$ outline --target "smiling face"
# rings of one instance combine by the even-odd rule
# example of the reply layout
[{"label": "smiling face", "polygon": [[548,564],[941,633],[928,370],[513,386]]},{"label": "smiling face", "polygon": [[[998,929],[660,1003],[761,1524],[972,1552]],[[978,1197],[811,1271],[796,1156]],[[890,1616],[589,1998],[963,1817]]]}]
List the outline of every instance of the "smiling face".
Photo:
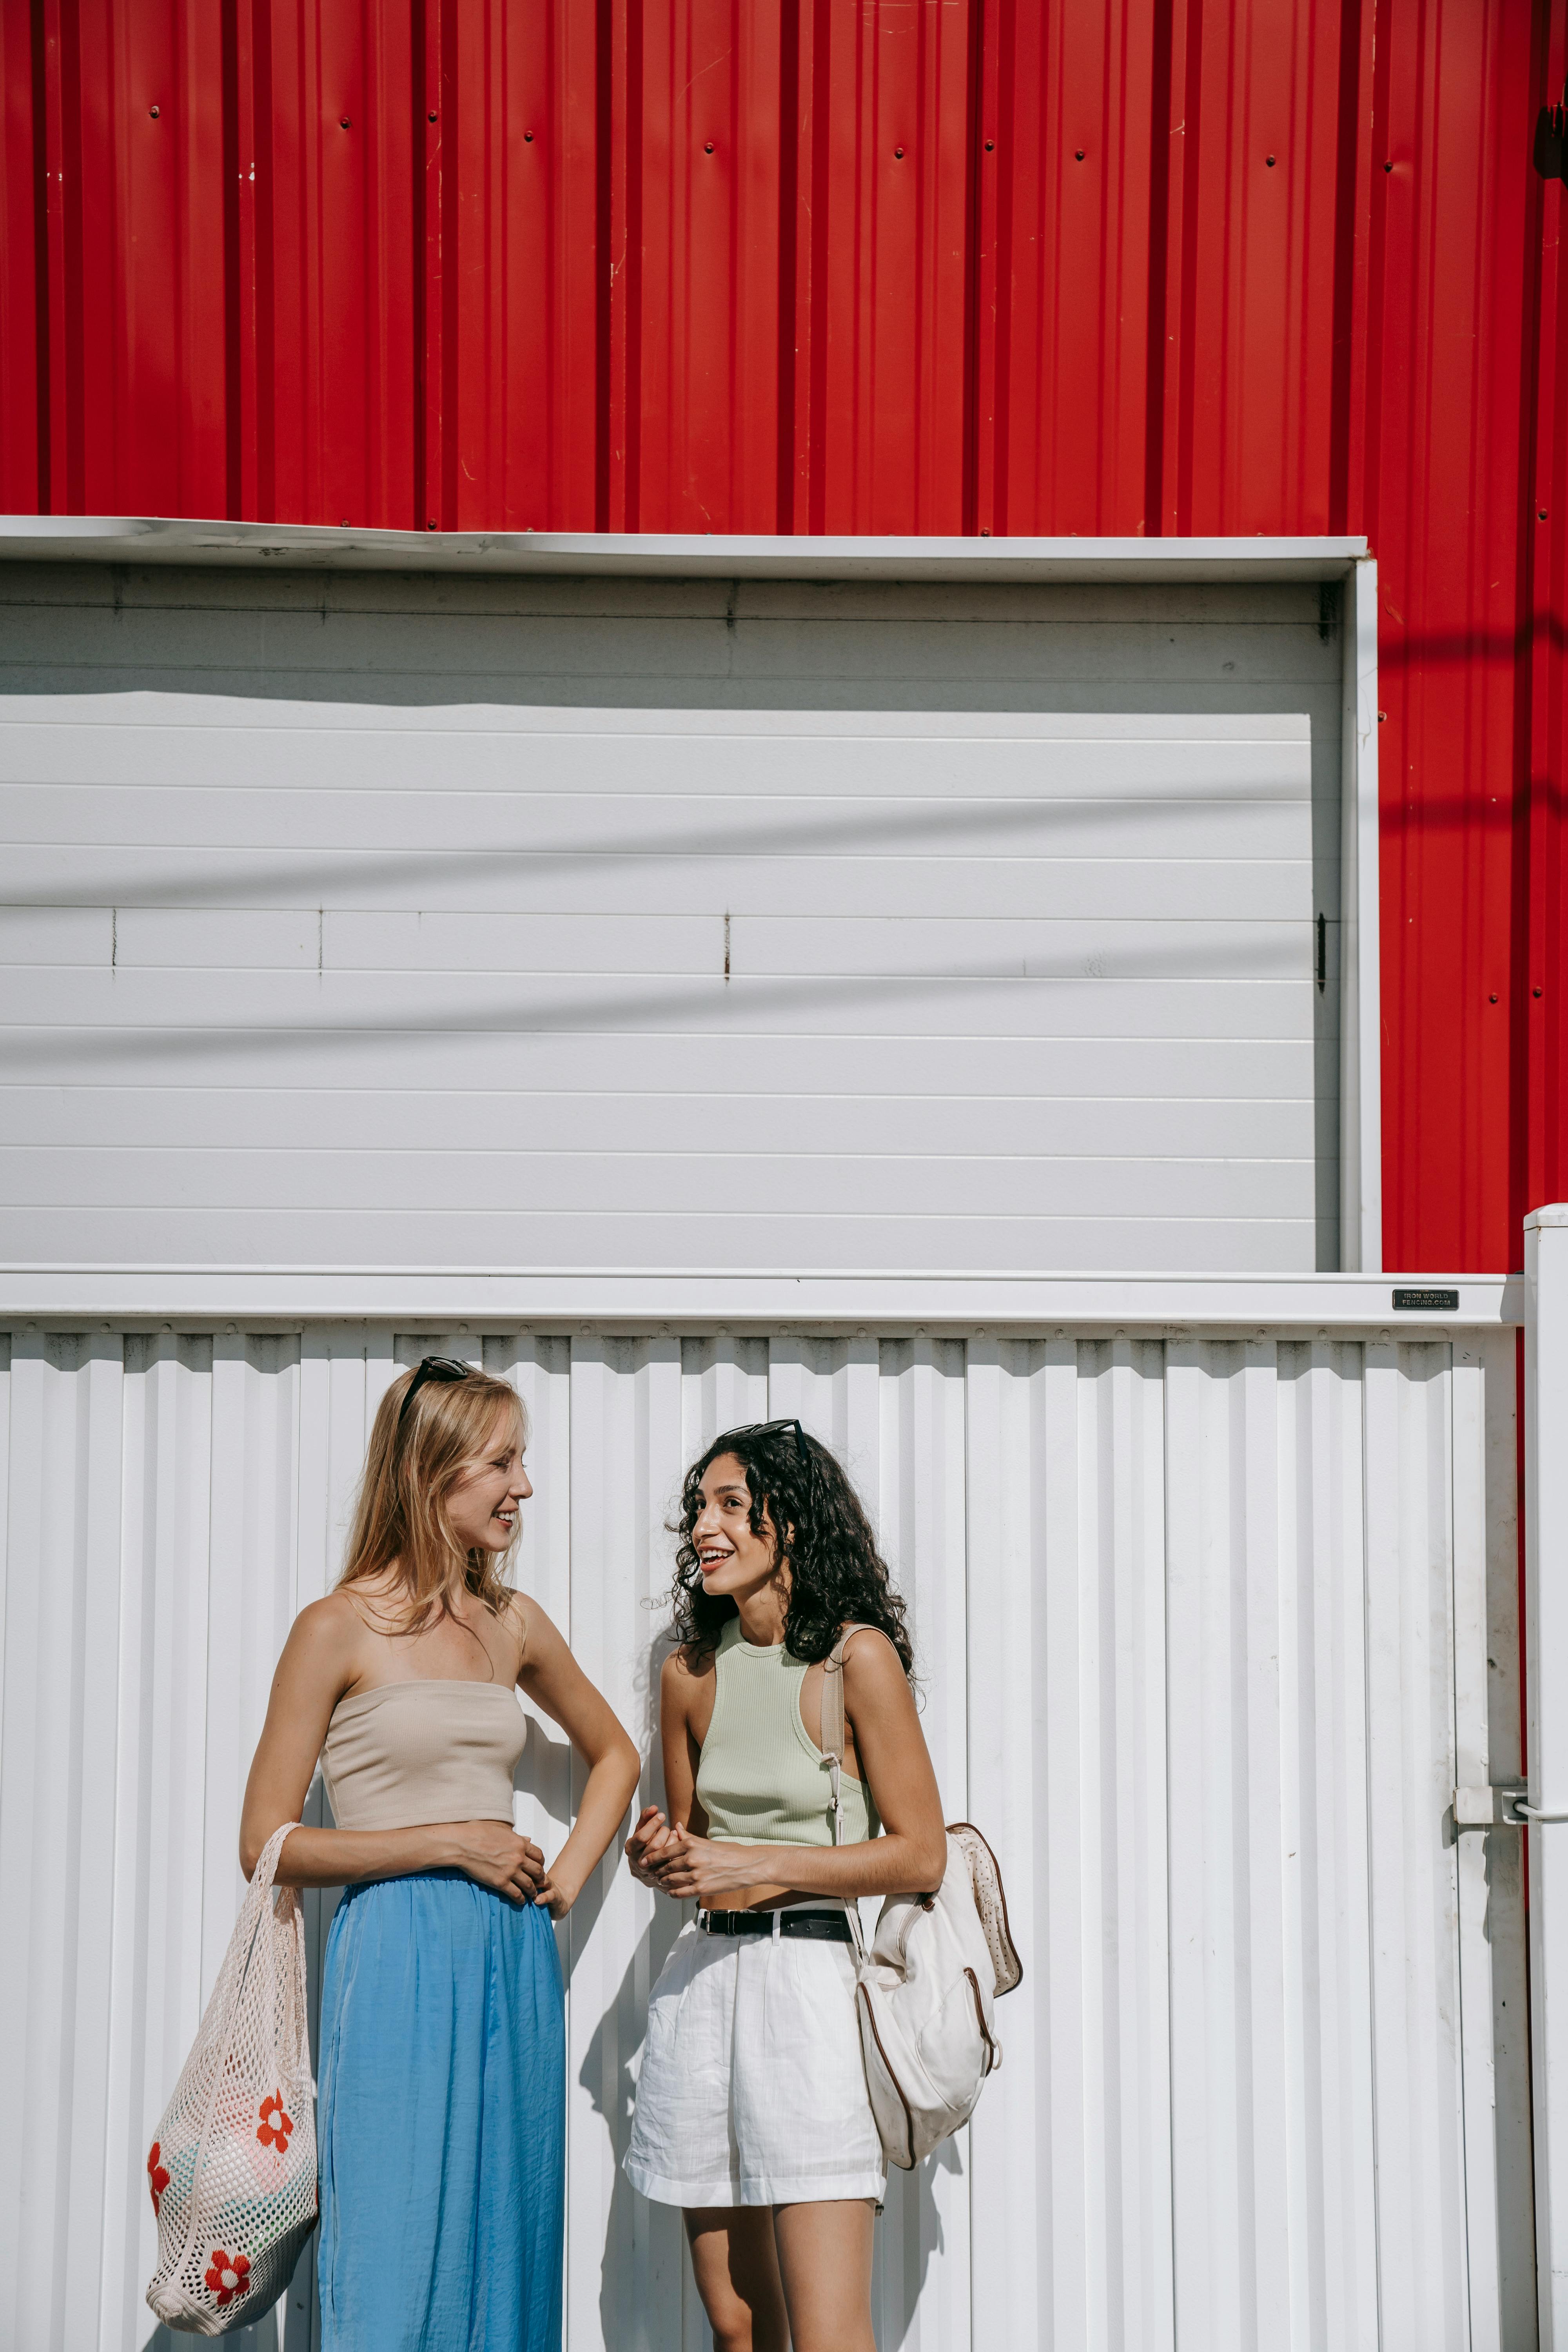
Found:
[{"label": "smiling face", "polygon": [[499,1407],[483,1453],[462,1469],[446,1497],[447,1519],[461,1548],[500,1552],[510,1549],[517,1533],[521,1503],[531,1496],[533,1490],[523,1466],[521,1421],[514,1406]]},{"label": "smiling face", "polygon": [[717,1456],[708,1466],[700,1484],[703,1503],[689,1538],[698,1557],[704,1591],[711,1596],[725,1595],[740,1604],[776,1583],[787,1596],[789,1570],[779,1559],[777,1538],[771,1517],[764,1510],[761,1531],[753,1530],[751,1522],[752,1497],[742,1462],[733,1454]]}]

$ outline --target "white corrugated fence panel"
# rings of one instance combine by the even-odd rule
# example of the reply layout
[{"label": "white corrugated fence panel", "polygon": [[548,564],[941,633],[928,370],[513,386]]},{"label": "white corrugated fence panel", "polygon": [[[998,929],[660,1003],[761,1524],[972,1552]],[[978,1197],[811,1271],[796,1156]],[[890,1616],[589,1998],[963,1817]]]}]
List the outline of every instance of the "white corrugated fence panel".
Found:
[{"label": "white corrugated fence panel", "polygon": [[[684,1464],[729,1423],[796,1413],[850,1465],[911,1612],[924,1721],[949,1815],[976,1821],[1001,1858],[1026,1977],[998,2014],[1005,2060],[971,2126],[915,2176],[894,2176],[878,2237],[875,2298],[883,2352],[973,2352],[1008,2342],[1083,2352],[1523,2350],[1533,2326],[1530,2238],[1515,2209],[1529,2181],[1520,1870],[1507,1833],[1455,1843],[1448,1809],[1455,1783],[1517,1759],[1511,1341],[1205,1336],[609,1336],[338,1326],[276,1334],[15,1334],[5,1360],[5,1600],[0,1799],[0,2000],[25,2029],[0,2041],[0,2339],[47,2352],[123,2352],[153,2333],[140,2296],[154,2251],[142,2163],[235,1916],[238,1804],[274,1659],[294,1612],[334,1574],[371,1412],[395,1367],[437,1344],[510,1378],[529,1408],[532,1478],[520,1572],[637,1734],[660,1793],[654,1725],[675,1507]],[[698,2352],[705,2337],[675,2215],[633,2197],[620,2174],[648,1990],[679,1922],[610,1858],[560,1935],[569,1981],[567,2311],[570,2352]],[[559,1732],[533,1719],[520,1776],[520,1820],[551,1847],[569,1817],[572,1768]],[[310,2352],[316,2332],[309,2263],[255,2345]],[[332,1902],[310,1896],[313,1980]]]}]

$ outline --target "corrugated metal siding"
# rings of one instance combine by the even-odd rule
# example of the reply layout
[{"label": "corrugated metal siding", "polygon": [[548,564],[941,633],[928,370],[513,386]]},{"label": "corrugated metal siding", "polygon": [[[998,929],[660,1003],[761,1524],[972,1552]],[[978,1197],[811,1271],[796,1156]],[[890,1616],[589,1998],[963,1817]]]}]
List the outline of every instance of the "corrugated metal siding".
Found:
[{"label": "corrugated metal siding", "polygon": [[[0,2260],[5,2341],[69,2352],[142,2342],[153,2239],[141,2177],[146,2142],[216,1969],[238,1899],[237,1807],[272,1662],[294,1611],[330,1581],[369,1414],[397,1362],[434,1344],[474,1355],[514,1379],[533,1416],[523,1573],[646,1747],[651,1743],[668,1509],[685,1459],[728,1422],[796,1412],[851,1464],[912,1603],[927,1728],[949,1813],[978,1820],[1001,1854],[1026,1976],[1000,2014],[1005,2059],[970,2133],[892,2192],[879,2234],[877,2294],[883,2347],[1512,2347],[1532,2339],[1529,2197],[1499,2200],[1528,2147],[1521,2055],[1494,2033],[1495,2002],[1522,2000],[1517,1843],[1507,1832],[1458,1852],[1443,1828],[1458,1762],[1504,1779],[1517,1761],[1517,1694],[1498,1676],[1489,1730],[1484,1645],[1511,1662],[1512,1343],[1215,1337],[629,1338],[312,1329],[285,1336],[16,1332],[2,1370],[7,1410],[0,1999],[27,2028],[0,2043]],[[570,1972],[570,2347],[697,2346],[675,2215],[631,2198],[617,2175],[647,1993],[676,1922],[611,1869],[562,1930]],[[571,1801],[560,1735],[534,1724],[521,1774],[548,1844]],[[310,2342],[307,2280],[287,2340]],[[330,1904],[308,1897],[316,1956]]]},{"label": "corrugated metal siding", "polygon": [[[1371,82],[1370,202],[1364,230],[1367,348],[1350,455],[1349,495],[1380,551],[1384,939],[1396,947],[1384,972],[1385,1236],[1390,1265],[1407,1265],[1425,1248],[1458,1250],[1465,1265],[1518,1265],[1522,1213],[1568,1186],[1548,1039],[1557,1041],[1568,974],[1561,933],[1542,930],[1541,903],[1561,890],[1563,565],[1568,541],[1568,498],[1537,495],[1546,470],[1563,467],[1561,378],[1553,391],[1552,298],[1568,189],[1539,181],[1529,162],[1537,104],[1561,92],[1568,49],[1565,10],[1537,5],[1415,11],[1404,38],[1380,16]],[[1543,688],[1542,667],[1555,670],[1557,715]]]},{"label": "corrugated metal siding", "polygon": [[0,577],[0,1195],[12,1259],[143,1263],[1305,1270],[1338,1264],[1338,922],[1325,932],[1325,987],[1314,987],[1314,909],[1338,909],[1340,644],[1310,583],[1180,590],[700,583],[333,581],[169,571],[110,601],[108,578],[39,564]]},{"label": "corrugated metal siding", "polygon": [[162,512],[446,528],[1051,532],[1369,532],[1380,564],[1383,667],[1385,1253],[1391,1265],[1510,1266],[1524,1207],[1568,1190],[1568,1097],[1562,1082],[1564,624],[1568,572],[1568,309],[1558,289],[1564,190],[1531,172],[1533,115],[1568,68],[1568,0],[1101,0],[1101,5],[760,4],[564,0],[520,12],[463,0],[239,0],[218,15],[178,0],[43,0],[0,18],[0,502],[17,510]]}]

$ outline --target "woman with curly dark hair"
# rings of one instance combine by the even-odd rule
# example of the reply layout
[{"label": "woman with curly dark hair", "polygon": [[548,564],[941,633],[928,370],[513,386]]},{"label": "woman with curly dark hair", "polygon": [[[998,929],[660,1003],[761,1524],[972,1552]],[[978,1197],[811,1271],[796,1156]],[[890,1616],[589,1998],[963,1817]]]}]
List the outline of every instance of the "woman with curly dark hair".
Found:
[{"label": "woman with curly dark hair", "polygon": [[[718,1438],[686,1475],[673,1604],[680,1644],[661,1673],[661,1733],[668,1814],[645,1810],[626,1850],[639,1880],[675,1899],[696,1898],[700,1917],[679,1936],[652,1995],[626,2174],[648,2199],[683,2207],[698,2284],[719,2352],[876,2352],[870,2315],[872,2225],[886,2178],[860,2056],[847,1906],[859,1895],[926,1891],[942,1883],[947,1850],[936,1782],[914,1705],[905,1614],[853,1486],[834,1455],[792,1420],[733,1430]],[[821,1745],[825,1675],[841,1671],[846,1730],[840,1840],[836,1843],[829,1759]]]}]

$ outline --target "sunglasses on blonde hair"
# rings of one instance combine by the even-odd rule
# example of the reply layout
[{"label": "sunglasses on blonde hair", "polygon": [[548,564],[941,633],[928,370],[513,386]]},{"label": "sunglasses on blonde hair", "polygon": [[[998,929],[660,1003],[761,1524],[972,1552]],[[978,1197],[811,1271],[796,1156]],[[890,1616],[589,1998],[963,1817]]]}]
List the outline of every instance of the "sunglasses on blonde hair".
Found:
[{"label": "sunglasses on blonde hair", "polygon": [[406,1391],[399,1411],[397,1427],[401,1431],[415,1398],[423,1384],[428,1381],[447,1384],[467,1381],[473,1376],[473,1367],[451,1358],[427,1356],[422,1359]]}]

